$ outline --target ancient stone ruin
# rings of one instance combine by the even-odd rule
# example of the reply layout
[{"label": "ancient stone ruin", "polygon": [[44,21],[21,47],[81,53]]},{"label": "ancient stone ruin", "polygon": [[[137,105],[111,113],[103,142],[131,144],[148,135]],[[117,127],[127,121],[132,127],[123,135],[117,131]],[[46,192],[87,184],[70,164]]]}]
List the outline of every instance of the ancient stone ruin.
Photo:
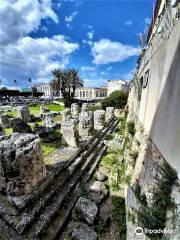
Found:
[{"label": "ancient stone ruin", "polygon": [[106,107],[105,121],[107,123],[113,119],[114,117],[114,107]]},{"label": "ancient stone ruin", "polygon": [[103,128],[105,124],[105,111],[103,110],[96,110],[94,113],[94,128],[95,130],[99,130],[103,129]]},{"label": "ancient stone ruin", "polygon": [[93,113],[90,111],[86,112],[84,111],[80,113],[79,118],[79,134],[80,136],[85,137],[92,136],[93,134],[94,124],[93,117]]},{"label": "ancient stone ruin", "polygon": [[75,120],[71,119],[70,120],[63,122],[62,121],[61,127],[61,131],[62,129],[63,136],[66,142],[69,146],[77,148],[79,145],[79,135],[76,127]]},{"label": "ancient stone ruin", "polygon": [[74,103],[72,104],[71,105],[71,114],[73,118],[78,118],[79,116],[80,110],[80,106],[78,104]]},{"label": "ancient stone ruin", "polygon": [[16,133],[11,136],[5,137],[1,140],[0,145],[0,190],[6,194],[12,196],[21,196],[30,193],[34,186],[35,186],[45,177],[46,173],[45,167],[43,164],[43,157],[40,145],[39,140],[36,135],[30,134],[22,134]]},{"label": "ancient stone ruin", "polygon": [[15,118],[11,121],[12,125],[12,127],[14,134],[15,132],[20,133],[32,133],[32,129],[31,128],[27,123],[27,122],[19,118]]},{"label": "ancient stone ruin", "polygon": [[4,125],[0,124],[0,136],[4,135],[5,131],[3,126]]},{"label": "ancient stone ruin", "polygon": [[12,126],[12,120],[13,118],[11,116],[7,115],[3,115],[0,117],[0,121],[1,123],[4,127],[5,128],[11,128]]},{"label": "ancient stone ruin", "polygon": [[27,122],[30,122],[31,121],[31,117],[30,112],[28,106],[22,106],[18,108],[17,111],[17,116],[23,120]]}]

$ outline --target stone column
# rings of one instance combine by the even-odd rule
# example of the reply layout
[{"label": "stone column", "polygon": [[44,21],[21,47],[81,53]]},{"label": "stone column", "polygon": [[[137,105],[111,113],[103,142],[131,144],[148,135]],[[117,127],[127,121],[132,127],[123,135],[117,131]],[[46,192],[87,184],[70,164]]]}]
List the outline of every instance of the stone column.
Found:
[{"label": "stone column", "polygon": [[1,165],[0,174],[0,191],[2,191],[8,195],[13,196],[20,196],[25,195],[31,192],[34,187],[38,185],[38,184],[46,175],[46,169],[43,163],[43,156],[39,140],[36,135],[32,134],[25,134],[15,133],[10,136],[4,138],[0,143],[0,167]]},{"label": "stone column", "polygon": [[43,118],[44,126],[47,127],[51,128],[56,126],[56,123],[55,123],[53,114],[49,113],[45,113],[47,114],[44,114]]},{"label": "stone column", "polygon": [[96,110],[94,113],[94,128],[95,130],[99,130],[103,129],[103,128],[105,124],[105,111],[103,110]]},{"label": "stone column", "polygon": [[81,111],[84,112],[88,110],[88,103],[83,103],[82,106]]},{"label": "stone column", "polygon": [[72,147],[77,148],[79,145],[79,137],[78,132],[76,126],[75,120],[71,119],[69,120],[65,121],[67,122],[62,122],[61,126],[61,130],[63,134],[64,139],[69,146]]},{"label": "stone column", "polygon": [[86,112],[81,112],[79,116],[79,135],[83,137],[85,137],[93,135],[94,122],[93,121],[93,113],[90,111]]},{"label": "stone column", "polygon": [[72,105],[71,103],[71,114],[73,118],[78,118],[79,116],[80,111],[80,107],[77,103],[73,103]]},{"label": "stone column", "polygon": [[17,110],[17,116],[27,122],[30,122],[31,121],[31,117],[29,109],[27,106],[21,106],[23,107],[19,107]]},{"label": "stone column", "polygon": [[65,122],[71,119],[71,110],[69,109],[67,109],[63,111],[62,114],[62,122]]},{"label": "stone column", "polygon": [[114,117],[114,107],[106,107],[105,121],[107,123],[113,119]]}]

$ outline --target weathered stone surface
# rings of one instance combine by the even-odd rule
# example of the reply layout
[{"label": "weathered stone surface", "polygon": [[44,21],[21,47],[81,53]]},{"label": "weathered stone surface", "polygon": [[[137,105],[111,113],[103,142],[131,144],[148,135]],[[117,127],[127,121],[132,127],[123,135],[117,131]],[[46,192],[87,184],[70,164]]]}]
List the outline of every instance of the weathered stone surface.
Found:
[{"label": "weathered stone surface", "polygon": [[56,126],[56,123],[55,123],[53,114],[46,114],[45,116],[44,114],[43,120],[45,127],[50,128],[52,128]]},{"label": "weathered stone surface", "polygon": [[86,112],[81,112],[79,116],[79,134],[80,136],[85,137],[93,135],[93,130],[94,126],[93,119],[93,113],[90,111]]},{"label": "weathered stone surface", "polygon": [[114,109],[114,116],[118,118],[120,118],[121,114],[121,111],[123,110],[119,109]]},{"label": "weathered stone surface", "polygon": [[88,103],[83,103],[82,106],[81,111],[83,112],[88,111],[88,105],[89,107]]},{"label": "weathered stone surface", "polygon": [[30,134],[23,134],[15,133],[10,136],[3,139],[0,143],[0,176],[3,181],[0,181],[1,185],[1,189],[7,194],[13,196],[21,196],[31,192],[31,191],[46,174],[45,167],[43,163],[43,157],[40,145],[39,140],[36,135]]},{"label": "weathered stone surface", "polygon": [[97,204],[101,202],[106,196],[107,198],[108,192],[108,190],[106,186],[103,182],[97,181],[96,181],[90,186],[89,191],[89,198],[94,202]]},{"label": "weathered stone surface", "polygon": [[19,118],[15,118],[12,120],[12,124],[13,132],[22,133],[32,133],[32,130],[30,126],[23,120]]},{"label": "weathered stone surface", "polygon": [[97,171],[95,177],[96,175],[96,178],[97,180],[102,182],[106,180],[106,175],[103,173],[99,171]]},{"label": "weathered stone surface", "polygon": [[4,135],[5,134],[5,130],[2,124],[0,124],[0,136]]},{"label": "weathered stone surface", "polygon": [[81,223],[81,225],[73,230],[72,234],[72,238],[75,240],[95,240],[97,239],[97,235],[92,228],[91,228],[86,224]]},{"label": "weathered stone surface", "polygon": [[62,134],[63,132],[63,137],[66,142],[69,146],[77,148],[79,145],[79,137],[78,132],[76,127],[75,122],[72,118],[71,120],[64,122],[62,122],[61,128]]},{"label": "weathered stone surface", "polygon": [[95,203],[85,198],[81,197],[80,197],[75,206],[73,212],[73,218],[76,219],[80,220],[84,220],[90,225],[92,225],[97,214],[98,210],[98,209]]},{"label": "weathered stone surface", "polygon": [[12,117],[8,115],[2,115],[0,118],[0,122],[3,126],[5,128],[11,128],[12,126]]},{"label": "weathered stone surface", "polygon": [[105,124],[105,111],[103,110],[96,110],[94,113],[94,128],[95,130],[99,130],[103,129],[103,128]]},{"label": "weathered stone surface", "polygon": [[78,104],[74,103],[72,104],[71,105],[71,114],[73,118],[78,118],[79,116],[80,110],[80,106]]},{"label": "weathered stone surface", "polygon": [[108,199],[104,202],[102,202],[104,203],[100,205],[99,212],[99,216],[100,218],[105,224],[110,220],[111,216],[111,211],[110,206],[107,200],[108,200]]},{"label": "weathered stone surface", "polygon": [[18,108],[17,111],[17,116],[27,122],[30,122],[31,121],[31,117],[29,109],[27,106],[22,106]]},{"label": "weathered stone surface", "polygon": [[67,109],[63,111],[62,114],[62,122],[65,122],[70,120],[71,118],[71,110],[69,109]]},{"label": "weathered stone surface", "polygon": [[106,107],[105,120],[106,124],[107,123],[113,119],[114,115],[114,107]]}]

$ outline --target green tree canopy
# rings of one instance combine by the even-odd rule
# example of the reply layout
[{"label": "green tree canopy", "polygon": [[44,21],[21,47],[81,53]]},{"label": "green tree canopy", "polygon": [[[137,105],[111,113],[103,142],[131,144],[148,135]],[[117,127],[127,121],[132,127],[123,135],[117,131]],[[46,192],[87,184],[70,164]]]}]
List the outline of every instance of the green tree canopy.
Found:
[{"label": "green tree canopy", "polygon": [[53,89],[57,91],[61,91],[63,95],[64,103],[66,107],[70,107],[73,102],[74,97],[75,95],[75,91],[77,87],[83,86],[83,82],[80,78],[76,69],[56,69],[52,71],[53,78],[50,83]]},{"label": "green tree canopy", "polygon": [[128,94],[123,91],[122,91],[117,90],[117,91],[112,92],[107,98],[102,101],[102,106],[103,108],[110,107],[120,108],[120,109],[124,108],[127,102]]}]

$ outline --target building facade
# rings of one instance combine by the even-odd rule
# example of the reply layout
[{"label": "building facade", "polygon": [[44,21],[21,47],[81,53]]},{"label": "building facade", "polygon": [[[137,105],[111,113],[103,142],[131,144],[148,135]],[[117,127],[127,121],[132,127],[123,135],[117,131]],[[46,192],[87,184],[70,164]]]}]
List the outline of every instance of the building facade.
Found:
[{"label": "building facade", "polygon": [[126,92],[128,91],[129,86],[127,82],[123,80],[108,80],[107,84],[108,88],[108,93],[107,91],[108,96],[113,92],[117,90],[120,90]]}]

